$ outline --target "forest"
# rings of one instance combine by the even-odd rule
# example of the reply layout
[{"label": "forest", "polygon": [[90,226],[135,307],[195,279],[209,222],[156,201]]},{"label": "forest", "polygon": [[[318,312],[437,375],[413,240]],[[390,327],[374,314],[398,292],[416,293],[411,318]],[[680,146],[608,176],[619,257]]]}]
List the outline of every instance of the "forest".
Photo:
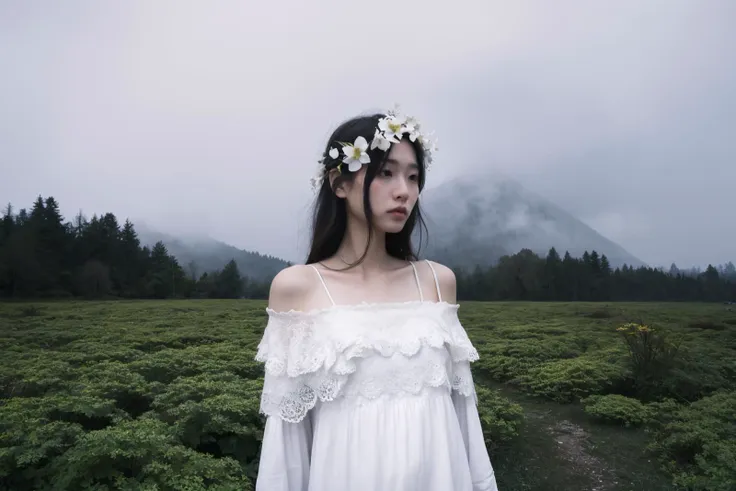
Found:
[{"label": "forest", "polygon": [[[131,298],[150,299],[183,298],[241,298],[266,299],[270,281],[252,279],[240,269],[234,259],[224,263],[220,269],[198,273],[197,264],[181,265],[161,241],[150,246],[141,244],[133,223],[128,220],[121,224],[113,212],[87,218],[80,213],[72,221],[65,221],[56,198],[38,196],[30,210],[21,209],[16,213],[10,203],[4,211],[0,227],[0,298]],[[527,249],[501,258],[494,266],[469,271],[456,269],[459,300],[592,301],[736,301],[736,269],[732,262],[717,266],[709,265],[705,271],[681,270],[674,264],[667,270],[649,267],[612,267],[605,255],[591,250],[578,259],[551,249],[544,258]]]}]

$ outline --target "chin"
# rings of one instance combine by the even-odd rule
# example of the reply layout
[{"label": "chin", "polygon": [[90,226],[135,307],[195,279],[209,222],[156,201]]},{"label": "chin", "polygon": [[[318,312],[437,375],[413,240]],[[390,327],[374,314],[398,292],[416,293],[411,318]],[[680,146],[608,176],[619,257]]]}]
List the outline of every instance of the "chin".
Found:
[{"label": "chin", "polygon": [[406,219],[401,221],[395,220],[384,220],[377,224],[376,229],[381,232],[386,233],[391,233],[393,234],[401,232],[404,228],[406,224],[407,220]]}]

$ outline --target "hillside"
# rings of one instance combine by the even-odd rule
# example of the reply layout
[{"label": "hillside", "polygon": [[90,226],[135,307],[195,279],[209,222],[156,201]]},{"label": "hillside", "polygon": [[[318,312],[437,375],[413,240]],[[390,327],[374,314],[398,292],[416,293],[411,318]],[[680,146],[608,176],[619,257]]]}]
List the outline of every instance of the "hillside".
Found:
[{"label": "hillside", "polygon": [[[581,257],[586,250],[605,254],[613,268],[626,264],[637,267],[645,264],[638,258],[553,203],[529,191],[511,179],[489,174],[454,179],[422,194],[422,207],[429,231],[428,241],[423,242],[422,256],[432,258],[454,267],[468,268],[493,265],[503,255],[516,253],[526,248],[544,257],[552,246],[562,255],[568,250],[573,257]],[[221,268],[231,258],[235,259],[242,273],[255,279],[268,280],[289,264],[280,258],[240,249],[208,237],[194,238],[175,237],[151,229],[142,224],[135,226],[143,244],[150,245],[161,240],[189,274],[193,263],[197,274]]]},{"label": "hillside", "polygon": [[562,255],[568,250],[573,257],[580,257],[586,251],[596,250],[600,254],[605,254],[614,268],[626,264],[636,267],[645,264],[619,245],[608,239],[572,215],[545,199],[525,189],[518,183],[508,178],[485,174],[459,178],[444,183],[436,188],[426,190],[422,196],[422,207],[429,231],[429,240],[424,243],[424,255],[453,266],[471,268],[477,265],[493,265],[503,254],[512,254],[526,248],[544,257],[552,246]]},{"label": "hillside", "polygon": [[159,241],[163,242],[167,248],[169,253],[175,257],[187,274],[198,276],[203,273],[221,269],[230,259],[235,259],[241,274],[255,280],[264,281],[269,281],[282,269],[288,265],[285,260],[256,252],[246,251],[220,241],[206,237],[186,239],[177,237],[154,230],[141,224],[136,226],[136,230],[139,236],[141,244],[150,246]]}]

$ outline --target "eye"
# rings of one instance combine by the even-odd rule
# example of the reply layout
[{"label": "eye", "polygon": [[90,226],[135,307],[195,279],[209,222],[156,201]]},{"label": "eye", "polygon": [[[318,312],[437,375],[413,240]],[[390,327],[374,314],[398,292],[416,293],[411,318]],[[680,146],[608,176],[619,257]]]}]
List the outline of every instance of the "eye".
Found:
[{"label": "eye", "polygon": [[417,175],[419,174],[412,174],[414,175],[410,175],[409,178],[412,181],[417,181],[419,176]]},{"label": "eye", "polygon": [[386,169],[382,169],[381,172],[381,176],[386,177],[391,177],[392,173],[390,170]]}]

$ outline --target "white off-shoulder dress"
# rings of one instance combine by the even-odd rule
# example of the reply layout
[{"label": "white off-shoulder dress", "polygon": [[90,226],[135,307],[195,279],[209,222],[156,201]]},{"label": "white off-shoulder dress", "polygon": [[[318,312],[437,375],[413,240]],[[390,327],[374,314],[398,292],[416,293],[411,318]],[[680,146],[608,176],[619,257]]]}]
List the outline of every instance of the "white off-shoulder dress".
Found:
[{"label": "white off-shoulder dress", "polygon": [[333,306],[318,310],[277,312],[267,308],[268,322],[255,359],[266,364],[260,411],[267,415],[256,487],[259,491],[497,491],[495,476],[483,438],[470,364],[479,357],[457,316],[458,305],[443,302],[433,267],[439,302],[424,300],[415,265],[411,262],[419,290],[419,301],[336,305],[318,269],[314,268]]}]

